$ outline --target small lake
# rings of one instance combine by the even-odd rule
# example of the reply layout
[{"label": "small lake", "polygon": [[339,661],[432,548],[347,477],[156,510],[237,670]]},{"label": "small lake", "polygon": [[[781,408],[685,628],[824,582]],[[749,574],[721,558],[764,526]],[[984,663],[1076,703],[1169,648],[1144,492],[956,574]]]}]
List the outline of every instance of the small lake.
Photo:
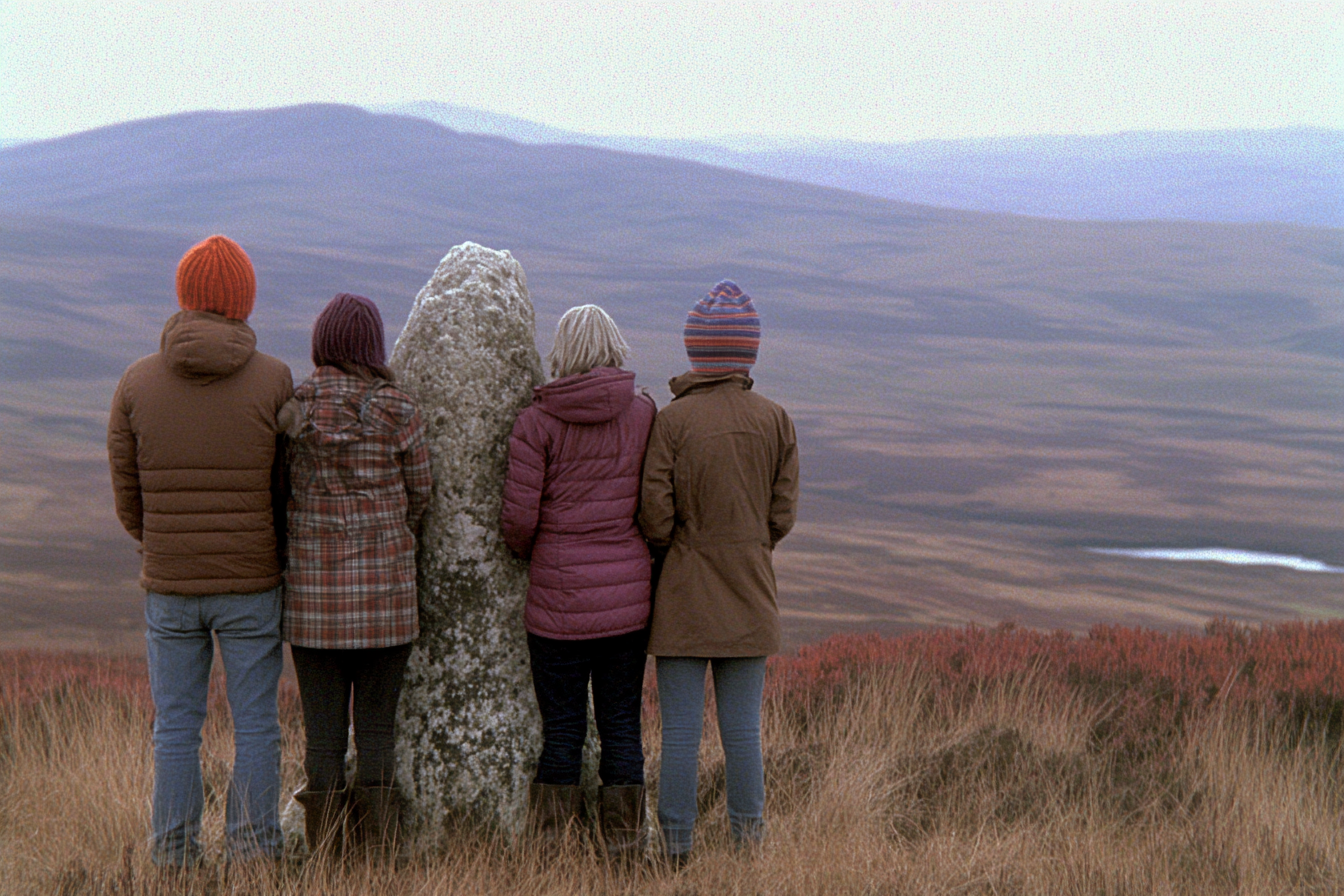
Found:
[{"label": "small lake", "polygon": [[1344,574],[1344,567],[1327,565],[1321,561],[1297,556],[1258,552],[1227,548],[1210,547],[1187,549],[1149,548],[1137,549],[1085,548],[1090,552],[1109,555],[1154,560],[1213,562],[1245,566],[1278,566],[1304,572],[1333,573]]}]

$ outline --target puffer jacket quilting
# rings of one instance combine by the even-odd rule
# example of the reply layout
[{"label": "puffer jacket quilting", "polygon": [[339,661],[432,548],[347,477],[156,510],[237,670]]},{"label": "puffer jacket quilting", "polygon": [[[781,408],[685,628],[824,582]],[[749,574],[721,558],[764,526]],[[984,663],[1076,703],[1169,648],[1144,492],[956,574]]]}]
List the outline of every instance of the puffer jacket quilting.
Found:
[{"label": "puffer jacket quilting", "polygon": [[278,412],[293,391],[290,371],[283,362],[256,351],[256,335],[246,323],[205,312],[181,311],[165,323],[158,352],[132,363],[118,384],[109,415],[108,448],[117,513],[126,531],[141,543],[143,558],[140,585],[153,592],[180,595],[247,594],[269,590],[281,584],[283,522],[283,455],[277,453]]},{"label": "puffer jacket quilting", "polygon": [[534,403],[520,414],[510,439],[509,467],[503,497],[501,528],[506,543],[515,553],[532,561],[525,618],[526,629],[533,634],[556,639],[582,639],[614,636],[638,630],[647,625],[650,603],[650,554],[635,522],[643,457],[656,407],[651,398],[635,393],[633,373],[615,368],[599,368],[584,374],[561,379],[534,390]]}]

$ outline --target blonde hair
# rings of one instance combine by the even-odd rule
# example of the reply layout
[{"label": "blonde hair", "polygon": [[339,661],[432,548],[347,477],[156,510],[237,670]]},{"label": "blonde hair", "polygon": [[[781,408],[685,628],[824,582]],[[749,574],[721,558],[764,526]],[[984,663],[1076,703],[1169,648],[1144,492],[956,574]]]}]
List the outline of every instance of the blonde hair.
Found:
[{"label": "blonde hair", "polygon": [[553,348],[547,357],[553,379],[584,373],[598,367],[620,367],[631,354],[631,349],[625,341],[613,319],[598,305],[586,304],[569,309],[558,321]]}]

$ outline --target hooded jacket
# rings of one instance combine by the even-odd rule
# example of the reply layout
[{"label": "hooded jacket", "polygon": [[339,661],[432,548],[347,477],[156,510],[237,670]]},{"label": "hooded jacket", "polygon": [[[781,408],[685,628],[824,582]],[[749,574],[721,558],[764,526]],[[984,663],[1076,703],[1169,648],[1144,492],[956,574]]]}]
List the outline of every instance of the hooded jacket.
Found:
[{"label": "hooded jacket", "polygon": [[162,332],[160,351],[130,365],[116,388],[109,417],[108,447],[117,513],[125,529],[142,544],[141,585],[152,592],[181,595],[246,594],[270,590],[281,583],[284,513],[283,457],[277,455],[278,412],[293,392],[290,370],[282,361],[256,351],[256,335],[246,323],[207,312],[181,311],[169,319]]},{"label": "hooded jacket", "polygon": [[384,380],[368,381],[332,366],[321,366],[300,386],[281,414],[289,436],[291,496],[289,506],[289,558],[283,627],[284,638],[293,644],[311,648],[356,649],[389,647],[411,642],[418,634],[415,537],[432,494],[432,475],[421,416],[409,395]]},{"label": "hooded jacket", "polygon": [[634,390],[634,373],[617,368],[598,368],[583,374],[562,378],[534,390],[534,403],[519,414],[510,439],[508,472],[503,493],[501,528],[505,543],[519,556],[532,560],[525,616],[526,631],[543,637],[572,640],[616,636],[645,628],[649,617],[651,556],[635,522],[643,457],[656,408],[652,399]]}]

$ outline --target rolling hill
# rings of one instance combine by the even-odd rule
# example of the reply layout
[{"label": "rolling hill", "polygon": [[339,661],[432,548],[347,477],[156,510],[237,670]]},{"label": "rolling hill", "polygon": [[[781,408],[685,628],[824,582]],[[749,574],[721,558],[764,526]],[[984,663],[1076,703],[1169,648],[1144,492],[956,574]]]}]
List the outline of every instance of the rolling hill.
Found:
[{"label": "rolling hill", "polygon": [[732,277],[757,299],[765,330],[757,388],[789,406],[802,438],[805,490],[799,527],[777,556],[786,625],[793,641],[833,631],[1003,619],[1076,629],[1100,621],[1193,626],[1216,614],[1252,619],[1337,613],[1339,579],[1330,575],[1145,562],[1085,553],[1083,546],[1226,546],[1293,553],[1344,564],[1339,513],[1344,489],[1344,230],[1293,225],[1066,221],[934,208],[655,156],[572,145],[532,145],[452,131],[422,119],[319,105],[246,112],[194,113],[131,123],[1,150],[0,154],[0,576],[1,642],[124,643],[136,632],[135,552],[112,518],[102,444],[107,401],[124,364],[154,349],[163,319],[174,310],[173,271],[181,252],[208,233],[225,232],[246,246],[259,272],[255,324],[262,346],[306,375],[307,328],[331,294],[349,289],[375,298],[394,337],[420,287],[446,249],[468,239],[514,252],[528,274],[543,344],[564,308],[592,300],[613,312],[637,352],[631,364],[662,403],[666,378],[685,369],[679,334],[686,309],[718,278]]},{"label": "rolling hill", "polygon": [[1344,132],[1320,128],[1170,132],[1137,132],[1090,136],[1039,136],[879,143],[829,139],[732,136],[701,140],[589,135],[446,103],[416,102],[373,107],[375,111],[417,116],[459,131],[506,137],[519,142],[582,145],[686,159],[771,177],[845,189],[896,200],[954,208],[1082,220],[1133,220],[1178,219],[1217,222],[1273,222],[1344,227]]}]

